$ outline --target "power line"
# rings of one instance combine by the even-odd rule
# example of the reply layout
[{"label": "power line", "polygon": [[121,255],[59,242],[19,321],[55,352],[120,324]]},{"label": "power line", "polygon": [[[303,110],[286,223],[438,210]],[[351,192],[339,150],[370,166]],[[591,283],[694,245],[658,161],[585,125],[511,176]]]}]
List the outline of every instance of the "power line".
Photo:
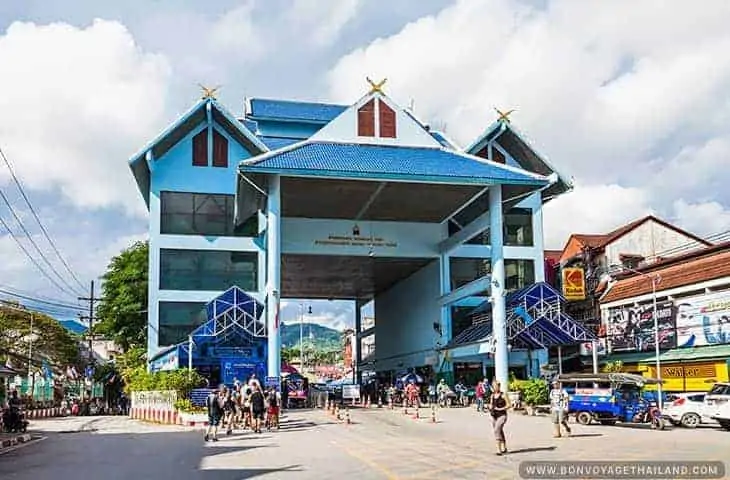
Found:
[{"label": "power line", "polygon": [[33,300],[42,300],[55,303],[69,306],[80,307],[80,305],[71,303],[65,300],[59,299],[57,298],[34,293],[19,289],[13,286],[0,285],[0,291],[5,291],[9,294],[16,296],[26,296]]},{"label": "power line", "polygon": [[80,310],[83,308],[79,305],[70,305],[72,304],[54,302],[16,293],[2,289],[0,289],[0,294],[4,294],[12,297],[31,301],[35,303],[38,303],[66,309],[76,310]]},{"label": "power line", "polygon": [[64,266],[67,271],[76,282],[81,289],[85,287],[73,271],[66,260],[61,254],[55,243],[51,238],[26,194],[9,161],[3,151],[1,146],[0,148],[0,154],[12,177],[20,193],[40,228],[43,234],[51,246],[57,256]]},{"label": "power line", "polygon": [[3,218],[0,215],[0,223],[7,231],[13,240],[17,243],[19,247],[26,256],[34,265],[42,275],[46,277],[50,282],[60,290],[65,293],[73,296],[73,293],[70,293],[66,288],[62,286],[44,270],[34,257],[30,254],[26,248],[11,229],[9,227]]},{"label": "power line", "polygon": [[27,239],[28,239],[40,256],[43,259],[50,269],[59,279],[65,285],[70,288],[71,292],[74,292],[74,287],[70,285],[70,283],[62,277],[56,269],[51,263],[39,247],[28,230],[27,229],[4,193],[0,188],[0,197],[8,208],[16,221],[24,233]]}]

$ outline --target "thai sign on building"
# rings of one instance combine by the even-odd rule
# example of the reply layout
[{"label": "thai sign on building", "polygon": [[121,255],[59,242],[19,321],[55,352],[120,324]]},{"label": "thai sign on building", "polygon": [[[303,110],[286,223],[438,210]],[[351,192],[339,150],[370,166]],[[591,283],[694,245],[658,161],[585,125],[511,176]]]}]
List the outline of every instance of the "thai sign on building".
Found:
[{"label": "thai sign on building", "polygon": [[395,241],[389,240],[381,237],[373,236],[347,235],[339,235],[331,234],[324,238],[317,239],[313,240],[315,245],[339,246],[353,246],[379,248],[396,248],[399,244]]},{"label": "thai sign on building", "polygon": [[[655,349],[655,325],[652,304],[647,305],[618,307],[608,310],[605,320],[605,327],[608,351],[613,352],[633,352],[650,351]],[[659,345],[661,349],[670,349],[676,347],[676,310],[672,302],[662,302],[657,305],[657,314],[659,338]]]},{"label": "thai sign on building", "polygon": [[678,347],[690,347],[707,345],[726,344],[730,343],[730,292],[719,292],[685,298],[676,301],[677,311],[677,318],[676,322]]},{"label": "thai sign on building", "polygon": [[586,292],[585,273],[583,268],[563,268],[561,273],[562,285],[562,293],[566,300],[571,301],[576,301],[585,300],[586,296]]}]

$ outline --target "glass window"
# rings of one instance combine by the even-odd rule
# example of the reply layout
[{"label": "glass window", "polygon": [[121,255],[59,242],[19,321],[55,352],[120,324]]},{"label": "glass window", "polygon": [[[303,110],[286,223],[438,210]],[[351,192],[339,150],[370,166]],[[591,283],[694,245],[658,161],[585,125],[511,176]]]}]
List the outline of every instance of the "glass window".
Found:
[{"label": "glass window", "polygon": [[240,252],[209,250],[184,250],[162,249],[160,253],[160,290],[210,291],[223,291],[233,286],[237,286],[245,291],[257,291],[258,254],[254,252]]},{"label": "glass window", "polygon": [[450,258],[451,289],[454,290],[490,273],[490,260],[477,258]]},{"label": "glass window", "polygon": [[196,328],[207,320],[205,310],[205,303],[191,302],[159,302],[159,330],[158,345],[162,347],[176,344],[185,341],[190,333]]},{"label": "glass window", "polygon": [[474,307],[451,307],[451,338],[454,338],[468,328],[472,326],[473,320],[471,313],[474,309]]},{"label": "glass window", "polygon": [[258,236],[258,215],[254,215],[251,219],[242,225],[234,228],[235,199],[234,195],[169,192],[162,191],[160,199],[161,203],[161,234],[225,236],[250,237]]},{"label": "glass window", "polygon": [[[491,263],[490,259],[469,258],[450,258],[451,280],[451,285],[452,291],[491,272]],[[530,260],[509,259],[505,261],[505,286],[507,291],[518,290],[534,283],[535,279],[534,262]]]},{"label": "glass window", "polygon": [[534,262],[531,260],[505,260],[505,286],[507,291],[511,291],[520,289],[532,284],[535,283],[535,279]]},{"label": "glass window", "polygon": [[[509,246],[534,246],[532,222],[532,213],[531,209],[511,208],[504,217],[504,245]],[[490,245],[490,231],[488,228],[466,242],[467,244],[486,245]]]}]

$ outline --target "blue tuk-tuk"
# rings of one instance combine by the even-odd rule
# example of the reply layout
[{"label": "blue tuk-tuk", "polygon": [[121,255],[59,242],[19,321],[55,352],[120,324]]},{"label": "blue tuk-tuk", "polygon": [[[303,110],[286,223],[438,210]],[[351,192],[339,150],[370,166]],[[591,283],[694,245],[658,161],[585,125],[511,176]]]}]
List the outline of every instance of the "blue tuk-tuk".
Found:
[{"label": "blue tuk-tuk", "polygon": [[587,425],[595,421],[603,425],[614,425],[619,422],[624,423],[644,423],[651,424],[652,428],[662,430],[666,427],[656,403],[646,400],[642,394],[643,387],[648,384],[658,384],[660,380],[643,377],[639,375],[622,373],[600,373],[598,374],[575,374],[559,375],[557,379],[569,396],[569,414],[574,415],[578,423]]}]

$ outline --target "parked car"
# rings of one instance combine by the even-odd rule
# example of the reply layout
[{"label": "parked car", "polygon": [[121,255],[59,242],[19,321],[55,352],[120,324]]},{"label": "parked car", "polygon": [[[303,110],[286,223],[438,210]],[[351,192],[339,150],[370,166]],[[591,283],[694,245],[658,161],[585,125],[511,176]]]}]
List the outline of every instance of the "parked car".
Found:
[{"label": "parked car", "polygon": [[718,422],[723,429],[730,431],[730,402],[725,402],[711,416],[712,419]]},{"label": "parked car", "polygon": [[686,393],[670,394],[668,397],[669,402],[665,404],[662,414],[667,419],[675,426],[679,425],[689,428],[694,428],[702,424],[713,424],[716,422],[709,417],[712,412],[707,410],[705,402],[706,392],[698,392],[696,393]]}]

